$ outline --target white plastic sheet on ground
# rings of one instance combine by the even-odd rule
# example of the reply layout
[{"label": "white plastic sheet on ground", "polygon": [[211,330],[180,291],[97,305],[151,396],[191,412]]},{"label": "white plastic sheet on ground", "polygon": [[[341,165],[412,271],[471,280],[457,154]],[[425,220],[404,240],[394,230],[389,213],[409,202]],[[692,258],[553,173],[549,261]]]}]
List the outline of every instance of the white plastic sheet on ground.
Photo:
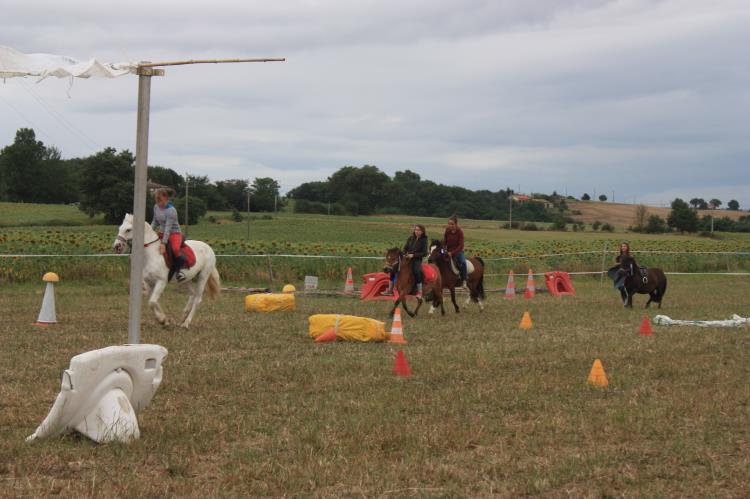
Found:
[{"label": "white plastic sheet on ground", "polygon": [[102,63],[94,59],[83,61],[64,56],[40,53],[34,54],[25,54],[9,47],[0,46],[0,78],[35,76],[41,80],[50,76],[61,78],[66,77],[77,77],[81,78],[100,77],[112,78],[136,72],[138,65],[132,62],[114,63]]},{"label": "white plastic sheet on ground", "polygon": [[710,321],[688,320],[674,320],[667,316],[663,315],[658,315],[654,317],[653,322],[658,325],[682,325],[704,327],[737,327],[750,324],[750,318],[744,318],[734,313],[731,318],[727,320],[714,320]]}]

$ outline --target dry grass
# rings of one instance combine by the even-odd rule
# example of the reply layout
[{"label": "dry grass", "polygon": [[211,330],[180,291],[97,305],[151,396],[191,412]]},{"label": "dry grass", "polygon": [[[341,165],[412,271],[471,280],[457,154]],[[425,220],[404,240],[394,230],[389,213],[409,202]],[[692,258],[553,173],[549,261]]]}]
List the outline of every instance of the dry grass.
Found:
[{"label": "dry grass", "polygon": [[[300,298],[295,313],[253,316],[242,311],[243,295],[226,293],[216,303],[204,302],[190,333],[157,327],[147,315],[142,339],[168,347],[164,382],[149,408],[139,415],[143,438],[131,445],[96,445],[74,435],[28,445],[23,440],[43,420],[59,388],[59,375],[76,353],[126,341],[126,289],[120,285],[60,285],[57,294],[60,325],[41,330],[31,326],[42,300],[42,287],[25,285],[0,287],[0,496],[274,496],[613,496],[712,496],[747,497],[750,493],[750,338],[747,329],[658,328],[653,338],[636,336],[643,310],[623,310],[613,289],[592,279],[576,281],[578,296],[561,300],[547,296],[509,301],[493,295],[484,315],[472,308],[457,316],[405,318],[406,351],[415,375],[401,380],[389,373],[395,349],[385,344],[313,344],[306,334],[306,317],[312,313],[337,312],[382,317],[387,305],[344,298]],[[747,314],[748,280],[737,276],[704,280],[672,278],[662,312],[675,318],[722,318],[734,313]],[[594,358],[601,358],[611,383],[605,390],[584,383]],[[186,297],[172,290],[163,299],[168,310],[176,314]],[[527,306],[535,323],[531,332],[522,331],[516,326]]]},{"label": "dry grass", "polygon": [[[628,227],[635,224],[636,209],[638,205],[631,204],[591,201],[567,201],[568,206],[571,211],[579,210],[582,214],[573,216],[574,219],[588,224],[598,221],[604,223],[606,222],[618,227]],[[736,221],[742,216],[748,216],[747,211],[713,210],[698,210],[699,219],[705,215],[712,215],[717,218],[726,217]],[[647,206],[648,216],[657,215],[666,220],[671,212],[670,208]]]}]

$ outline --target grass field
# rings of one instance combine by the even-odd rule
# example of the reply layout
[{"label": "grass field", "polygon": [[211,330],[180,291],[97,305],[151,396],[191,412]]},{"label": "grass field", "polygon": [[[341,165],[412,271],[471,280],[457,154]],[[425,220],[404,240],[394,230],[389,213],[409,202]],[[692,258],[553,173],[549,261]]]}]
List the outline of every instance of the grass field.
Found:
[{"label": "grass field", "polygon": [[75,225],[87,225],[102,224],[103,216],[91,218],[76,207],[71,205],[56,205],[0,202],[0,227],[22,227],[31,225],[36,226]]},{"label": "grass field", "polygon": [[[396,379],[390,371],[396,349],[384,344],[314,344],[307,334],[307,317],[314,313],[347,313],[384,318],[387,305],[350,299],[299,296],[296,312],[255,316],[242,311],[243,294],[226,292],[216,301],[202,303],[191,332],[159,327],[144,313],[143,340],[168,347],[163,383],[152,403],[139,417],[142,439],[130,445],[97,445],[73,435],[27,445],[24,440],[43,419],[59,389],[60,374],[74,354],[126,341],[127,292],[124,280],[88,285],[62,282],[57,289],[58,325],[42,329],[33,326],[44,291],[39,284],[4,285],[0,294],[0,496],[100,496],[104,497],[221,496],[376,496],[385,497],[548,496],[747,497],[750,493],[750,342],[749,329],[656,328],[653,338],[636,335],[644,310],[623,310],[614,291],[593,278],[575,279],[578,295],[559,300],[542,294],[531,301],[490,296],[485,314],[471,307],[458,315],[405,317],[406,352],[415,376]],[[661,311],[674,318],[717,319],[736,313],[747,316],[747,277],[703,278],[673,277]],[[585,384],[593,359],[600,358],[609,377],[610,386],[601,390]],[[168,312],[177,313],[187,296],[171,288],[162,299]],[[527,308],[535,325],[528,333],[516,326]],[[639,295],[636,308],[646,301]]]}]

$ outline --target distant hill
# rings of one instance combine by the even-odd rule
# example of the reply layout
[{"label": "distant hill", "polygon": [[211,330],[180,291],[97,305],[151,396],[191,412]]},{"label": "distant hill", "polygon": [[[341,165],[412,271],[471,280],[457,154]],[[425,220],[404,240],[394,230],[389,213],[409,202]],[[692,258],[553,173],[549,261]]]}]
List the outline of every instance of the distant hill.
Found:
[{"label": "distant hill", "polygon": [[[580,215],[571,215],[573,219],[589,224],[598,221],[620,227],[627,227],[634,224],[637,205],[631,204],[591,201],[569,201],[565,201],[572,212],[580,211]],[[699,216],[712,215],[717,218],[727,217],[733,220],[737,220],[742,216],[750,215],[747,211],[712,210],[698,210]],[[670,208],[647,206],[649,216],[654,214],[658,215],[666,220],[671,210]]]}]

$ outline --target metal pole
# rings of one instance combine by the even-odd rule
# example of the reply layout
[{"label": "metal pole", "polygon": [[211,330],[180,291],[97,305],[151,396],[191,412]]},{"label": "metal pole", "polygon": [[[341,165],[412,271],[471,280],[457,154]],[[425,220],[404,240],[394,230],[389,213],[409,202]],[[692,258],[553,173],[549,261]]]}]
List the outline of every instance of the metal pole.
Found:
[{"label": "metal pole", "polygon": [[142,300],[142,279],[144,255],[144,234],[146,195],[148,148],[151,80],[152,70],[139,71],[139,79],[136,148],[136,161],[134,183],[133,226],[134,231],[131,258],[128,339],[129,344],[140,344],[140,331]]},{"label": "metal pole", "polygon": [[189,219],[189,206],[188,202],[189,194],[189,177],[186,173],[185,186],[185,239],[189,238],[188,237]]},{"label": "metal pole", "polygon": [[600,285],[603,285],[604,281],[605,268],[606,256],[608,244],[605,242],[602,258],[601,272]]}]

